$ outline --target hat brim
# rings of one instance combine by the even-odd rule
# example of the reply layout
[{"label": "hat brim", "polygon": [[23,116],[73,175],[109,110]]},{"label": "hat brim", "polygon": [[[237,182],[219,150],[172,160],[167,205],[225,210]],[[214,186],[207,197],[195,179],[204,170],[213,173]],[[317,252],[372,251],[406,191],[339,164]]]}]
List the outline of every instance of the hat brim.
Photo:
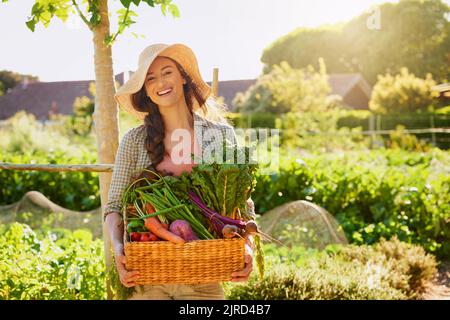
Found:
[{"label": "hat brim", "polygon": [[[139,64],[138,69],[130,77],[118,90],[115,95],[115,99],[121,108],[128,113],[137,118],[143,120],[147,114],[146,112],[140,112],[134,109],[132,102],[132,95],[138,92],[143,87],[148,70],[154,60],[159,56],[167,57],[172,59],[179,63],[186,72],[191,78],[193,82],[198,88],[202,97],[207,100],[211,93],[211,88],[202,78],[198,67],[198,63],[194,53],[190,48],[182,44],[174,44],[169,46],[161,44],[158,44]],[[194,111],[200,108],[195,98],[193,104]],[[143,51],[153,49],[151,45]]]}]

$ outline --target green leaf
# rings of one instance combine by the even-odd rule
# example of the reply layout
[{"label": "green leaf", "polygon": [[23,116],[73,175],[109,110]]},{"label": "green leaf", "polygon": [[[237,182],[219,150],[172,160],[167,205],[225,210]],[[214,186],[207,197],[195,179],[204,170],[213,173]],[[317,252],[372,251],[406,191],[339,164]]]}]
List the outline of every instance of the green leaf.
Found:
[{"label": "green leaf", "polygon": [[26,24],[29,29],[33,32],[35,31],[35,27],[36,23],[34,20],[29,20],[31,21],[27,21]]},{"label": "green leaf", "polygon": [[161,6],[161,11],[164,16],[166,16],[167,6],[165,3],[162,3]]},{"label": "green leaf", "polygon": [[154,1],[155,0],[141,0],[144,2],[148,4],[149,6],[154,7],[155,6]]},{"label": "green leaf", "polygon": [[137,6],[139,6],[141,0],[132,0],[133,3]]},{"label": "green leaf", "polygon": [[31,14],[32,12],[32,16],[33,15],[39,14],[42,10],[42,7],[39,2],[36,2],[32,7]]},{"label": "green leaf", "polygon": [[131,4],[131,0],[120,0],[120,1],[125,8],[129,8],[130,4]]},{"label": "green leaf", "polygon": [[55,11],[55,15],[59,18],[64,22],[66,22],[69,16],[69,10],[66,8],[59,8],[59,9]]},{"label": "green leaf", "polygon": [[180,17],[180,13],[178,7],[176,5],[172,4],[169,5],[169,10],[173,17]]}]

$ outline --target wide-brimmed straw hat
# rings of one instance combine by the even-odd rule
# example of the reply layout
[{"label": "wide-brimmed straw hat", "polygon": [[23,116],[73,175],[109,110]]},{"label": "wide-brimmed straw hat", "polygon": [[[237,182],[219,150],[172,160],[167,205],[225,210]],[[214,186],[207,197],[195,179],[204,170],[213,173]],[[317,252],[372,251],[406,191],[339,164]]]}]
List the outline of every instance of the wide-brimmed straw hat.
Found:
[{"label": "wide-brimmed straw hat", "polygon": [[[130,77],[119,89],[116,94],[115,98],[119,105],[126,111],[139,119],[143,119],[148,114],[145,112],[140,112],[134,109],[132,103],[132,94],[136,93],[143,87],[148,69],[157,56],[161,56],[171,58],[181,65],[182,67],[190,77],[192,81],[198,88],[202,97],[207,100],[211,93],[211,88],[202,78],[199,69],[197,60],[193,51],[185,45],[181,44],[175,44],[171,45],[163,44],[153,44],[144,49],[139,56],[138,65],[138,69]],[[201,107],[194,100],[194,111]]]}]

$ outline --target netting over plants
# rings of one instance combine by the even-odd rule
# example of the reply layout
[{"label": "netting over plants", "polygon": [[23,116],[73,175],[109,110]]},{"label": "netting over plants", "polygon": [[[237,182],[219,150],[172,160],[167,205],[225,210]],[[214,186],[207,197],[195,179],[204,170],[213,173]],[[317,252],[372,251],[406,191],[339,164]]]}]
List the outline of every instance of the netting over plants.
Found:
[{"label": "netting over plants", "polygon": [[303,200],[299,200],[286,203],[271,210],[263,214],[259,221],[261,230],[288,246],[298,245],[310,248],[322,249],[330,244],[346,244],[348,243],[343,230],[333,216],[323,208],[313,203]]},{"label": "netting over plants", "polygon": [[25,194],[20,201],[9,205],[0,206],[0,223],[10,223],[15,222],[26,223],[33,229],[38,229],[44,226],[55,228],[66,228],[71,230],[80,229],[86,229],[90,230],[95,238],[102,238],[102,221],[101,208],[90,211],[75,211],[66,209],[54,203],[48,199],[41,193],[37,191],[30,191]]}]

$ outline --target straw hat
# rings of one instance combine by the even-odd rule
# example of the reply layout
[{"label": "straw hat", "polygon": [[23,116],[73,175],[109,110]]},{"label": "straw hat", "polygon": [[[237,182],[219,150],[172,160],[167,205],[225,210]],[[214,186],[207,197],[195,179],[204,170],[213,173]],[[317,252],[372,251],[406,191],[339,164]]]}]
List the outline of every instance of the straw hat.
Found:
[{"label": "straw hat", "polygon": [[[115,98],[119,105],[126,111],[139,119],[143,119],[148,114],[145,112],[140,112],[134,109],[132,104],[131,95],[137,92],[143,87],[147,72],[152,63],[157,56],[161,56],[170,58],[178,62],[191,78],[194,84],[196,84],[205,100],[211,95],[211,87],[202,79],[198,66],[197,60],[193,51],[188,47],[182,44],[175,44],[171,45],[163,44],[153,44],[144,49],[139,56],[138,64],[138,68],[129,79],[129,80],[120,87],[115,96]],[[198,104],[194,102],[194,110],[199,108]]]}]

